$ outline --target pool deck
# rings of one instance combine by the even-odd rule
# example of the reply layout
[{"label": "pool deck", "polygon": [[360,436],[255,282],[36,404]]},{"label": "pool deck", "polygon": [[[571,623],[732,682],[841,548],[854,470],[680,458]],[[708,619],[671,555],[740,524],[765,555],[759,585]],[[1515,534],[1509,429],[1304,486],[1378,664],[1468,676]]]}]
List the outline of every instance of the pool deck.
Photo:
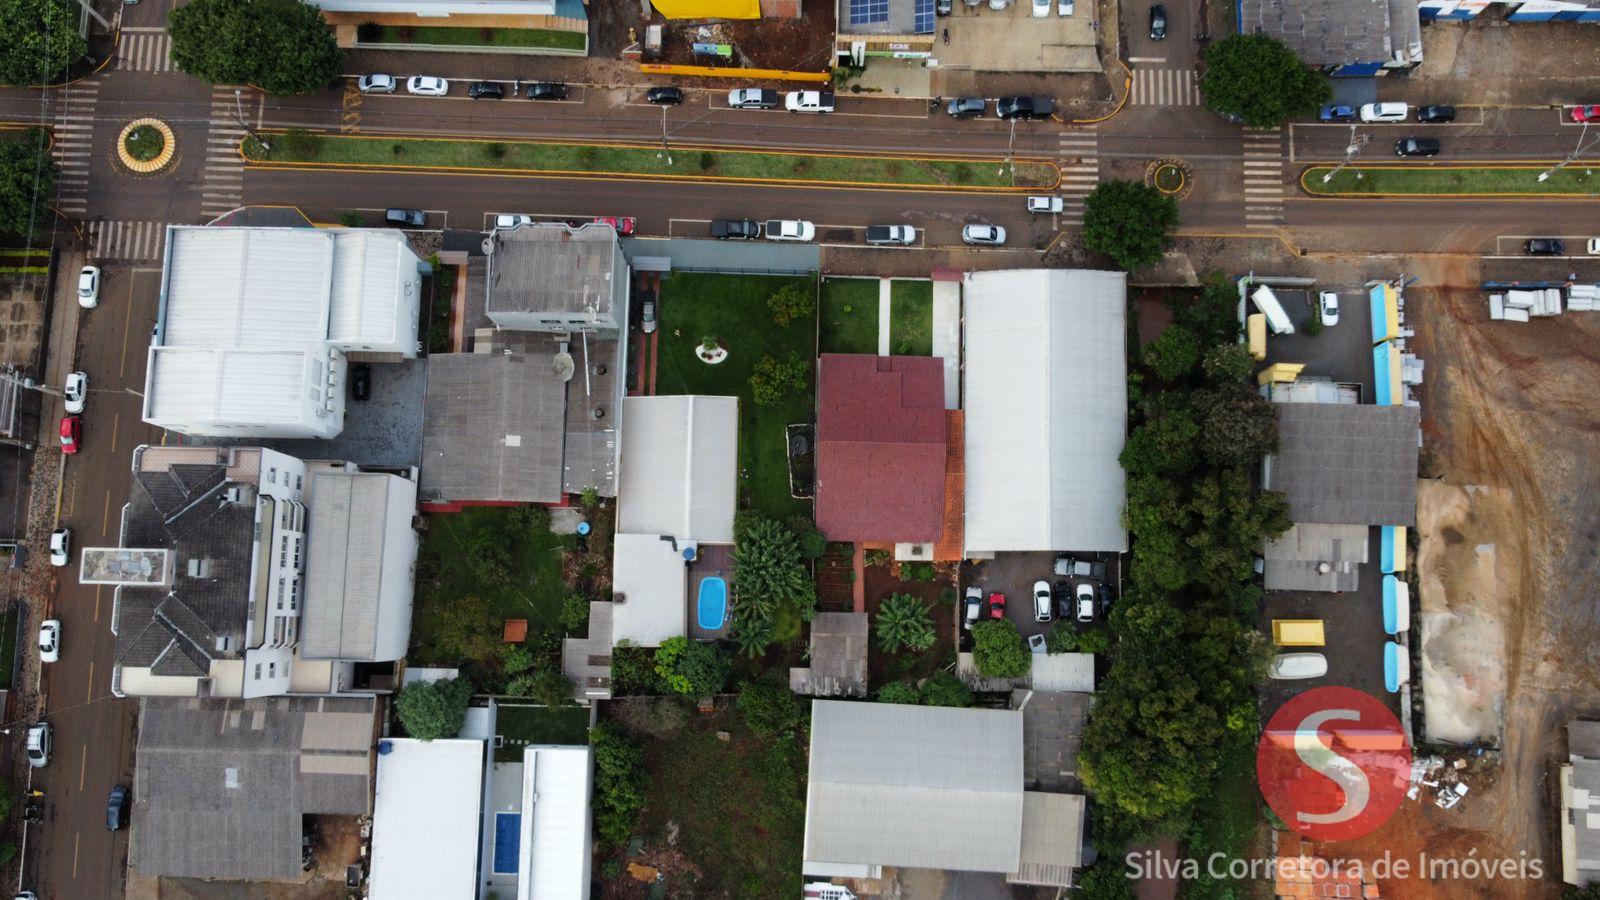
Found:
[{"label": "pool deck", "polygon": [[[700,584],[705,578],[718,576],[731,580],[732,564],[732,545],[702,545],[698,549],[699,556],[689,567],[687,601],[688,636],[694,640],[707,641],[724,639],[728,632],[728,618],[725,619],[722,627],[714,630],[702,629],[698,623],[697,606]],[[731,597],[729,607],[731,614]]]}]

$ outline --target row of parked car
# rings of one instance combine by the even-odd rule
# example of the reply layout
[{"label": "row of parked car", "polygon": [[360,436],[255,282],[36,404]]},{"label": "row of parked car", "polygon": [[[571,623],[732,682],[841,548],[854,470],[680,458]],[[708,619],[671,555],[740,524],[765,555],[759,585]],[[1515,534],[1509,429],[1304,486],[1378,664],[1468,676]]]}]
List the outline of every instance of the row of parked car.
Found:
[{"label": "row of parked car", "polygon": [[[1053,98],[1042,96],[1012,96],[998,98],[995,102],[995,112],[999,119],[1047,120],[1055,114],[1055,102]],[[955,97],[946,103],[946,114],[953,118],[964,119],[984,117],[989,102],[983,97]]]}]

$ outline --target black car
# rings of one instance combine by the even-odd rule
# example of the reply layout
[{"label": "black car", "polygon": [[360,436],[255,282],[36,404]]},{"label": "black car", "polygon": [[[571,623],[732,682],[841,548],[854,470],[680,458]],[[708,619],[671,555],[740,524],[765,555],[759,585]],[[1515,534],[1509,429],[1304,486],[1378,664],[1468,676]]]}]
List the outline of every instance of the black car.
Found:
[{"label": "black car", "polygon": [[652,87],[646,93],[646,100],[653,104],[677,106],[684,101],[684,93],[680,88],[668,86]]},{"label": "black car", "polygon": [[1107,615],[1115,600],[1116,592],[1109,584],[1101,583],[1098,589],[1098,600],[1102,616]]},{"label": "black car", "polygon": [[349,384],[352,398],[357,401],[367,401],[371,395],[371,367],[364,363],[358,363],[350,367]]},{"label": "black car", "polygon": [[1453,106],[1447,105],[1430,105],[1419,107],[1416,112],[1416,121],[1423,123],[1446,123],[1453,122],[1456,117],[1456,112]]},{"label": "black car", "polygon": [[504,95],[504,85],[498,82],[488,81],[477,81],[469,84],[467,88],[468,97],[474,99],[486,98],[491,99],[502,99]]},{"label": "black car", "polygon": [[526,90],[526,97],[531,100],[550,100],[555,101],[566,100],[568,96],[568,87],[565,83],[545,82],[536,82],[528,86]]},{"label": "black car", "polygon": [[745,219],[732,220],[722,219],[715,219],[710,223],[712,237],[719,239],[744,240],[751,240],[761,237],[761,225],[756,221]]},{"label": "black car", "polygon": [[385,220],[387,224],[414,227],[420,227],[425,224],[426,216],[422,210],[401,208],[390,208],[385,211]]},{"label": "black car", "polygon": [[1396,155],[1402,157],[1429,157],[1436,156],[1440,152],[1441,146],[1439,140],[1428,138],[1400,138],[1395,145]]},{"label": "black car", "polygon": [[108,830],[115,832],[121,830],[126,822],[126,816],[128,801],[128,790],[125,786],[117,785],[111,791],[108,798],[107,815],[107,822]]},{"label": "black car", "polygon": [[1074,602],[1071,583],[1063,580],[1056,580],[1053,586],[1053,594],[1057,601],[1059,618],[1068,622],[1074,615]]},{"label": "black car", "polygon": [[1535,238],[1525,242],[1524,250],[1527,255],[1542,255],[1557,256],[1566,254],[1563,240],[1552,238]]},{"label": "black car", "polygon": [[1164,5],[1157,4],[1151,6],[1149,16],[1150,29],[1149,36],[1152,40],[1164,40],[1166,36],[1166,11]]},{"label": "black car", "polygon": [[986,100],[981,97],[958,97],[950,100],[947,106],[947,114],[954,118],[962,119],[979,117],[983,116],[986,108]]},{"label": "black car", "polygon": [[1025,119],[1048,119],[1054,114],[1054,100],[1048,97],[1025,96],[1021,97],[1003,97],[998,100],[996,106],[997,116],[1002,119],[1020,118]]}]

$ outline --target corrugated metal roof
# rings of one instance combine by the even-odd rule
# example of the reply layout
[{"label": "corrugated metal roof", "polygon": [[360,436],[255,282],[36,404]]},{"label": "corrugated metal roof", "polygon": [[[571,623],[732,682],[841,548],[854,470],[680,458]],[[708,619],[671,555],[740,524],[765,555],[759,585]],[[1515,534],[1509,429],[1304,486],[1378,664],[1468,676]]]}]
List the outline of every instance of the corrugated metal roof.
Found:
[{"label": "corrugated metal roof", "polygon": [[214,422],[276,424],[301,422],[307,397],[302,395],[307,365],[306,354],[299,350],[227,351],[192,348],[152,347],[148,377],[149,417],[152,422],[184,424]]},{"label": "corrugated metal roof", "polygon": [[1126,432],[1125,274],[1084,270],[1019,270],[970,274],[965,287],[966,330],[965,335],[965,545],[972,552],[1060,550],[1126,551],[1128,542],[1120,519],[1125,501],[1124,474],[1118,461]]},{"label": "corrugated metal roof", "polygon": [[666,639],[685,635],[687,619],[687,577],[686,564],[680,550],[671,542],[656,534],[617,534],[614,539],[612,644],[625,639],[638,646],[655,647]]},{"label": "corrugated metal roof", "polygon": [[[373,231],[349,231],[334,234],[336,251],[333,262],[328,339],[337,343],[391,343],[398,338],[400,298],[409,277],[399,269],[403,237],[396,232]],[[416,282],[421,279],[412,271],[408,280]]]},{"label": "corrugated metal roof", "polygon": [[1023,803],[1022,713],[1008,710],[948,708],[817,700],[812,703],[811,746],[804,859],[808,862],[881,865],[1011,873],[1019,860]]},{"label": "corrugated metal roof", "polygon": [[173,227],[170,231],[171,260],[166,276],[167,295],[162,335],[163,345],[215,349],[302,349],[309,343],[321,343],[327,336],[327,313],[335,235],[324,230],[304,228],[261,228]]},{"label": "corrugated metal roof", "polygon": [[426,897],[432,900],[471,900],[476,897],[485,745],[481,740],[443,739],[426,742],[408,738],[389,738],[390,753],[378,755],[371,858],[370,895],[374,897]]},{"label": "corrugated metal roof", "polygon": [[1343,525],[1414,525],[1420,418],[1418,407],[1296,403],[1277,404],[1280,451],[1263,461],[1263,487],[1286,493],[1291,521]]},{"label": "corrugated metal roof", "polygon": [[590,868],[590,787],[592,782],[589,747],[531,747],[524,751],[524,774],[518,900],[585,900],[589,896]]},{"label": "corrugated metal roof", "polygon": [[1036,792],[1026,792],[1023,797],[1022,839],[1019,865],[1008,881],[1015,883],[1066,887],[1072,885],[1073,870],[1082,862],[1082,841],[1086,804],[1082,795]]},{"label": "corrugated metal roof", "polygon": [[312,659],[370,660],[374,657],[381,597],[384,542],[388,512],[388,479],[395,476],[378,473],[326,473],[313,476],[312,483],[305,601],[301,618],[301,654]]},{"label": "corrugated metal roof", "polygon": [[737,493],[738,399],[734,397],[688,396],[627,397],[624,401],[619,487],[619,533],[675,536],[680,542],[731,543]]}]

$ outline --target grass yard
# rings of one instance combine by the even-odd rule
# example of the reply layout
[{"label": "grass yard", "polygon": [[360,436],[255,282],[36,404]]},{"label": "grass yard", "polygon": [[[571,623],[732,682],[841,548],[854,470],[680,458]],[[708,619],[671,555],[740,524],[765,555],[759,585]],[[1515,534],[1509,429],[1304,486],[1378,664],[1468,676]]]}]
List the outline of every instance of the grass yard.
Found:
[{"label": "grass yard", "polygon": [[[562,539],[549,532],[520,531],[512,525],[512,507],[468,507],[460,512],[428,515],[429,527],[421,544],[418,563],[418,581],[412,628],[413,662],[428,665],[457,665],[461,659],[441,654],[430,639],[440,610],[454,600],[473,594],[484,598],[498,617],[528,619],[530,644],[536,631],[561,631],[560,611],[563,598],[571,592],[562,581],[561,561]],[[486,583],[473,576],[472,566],[461,564],[476,540],[500,541],[510,555],[509,579],[503,584]]]},{"label": "grass yard", "polygon": [[932,282],[923,280],[894,280],[891,287],[891,313],[890,346],[892,355],[932,356]]},{"label": "grass yard", "polygon": [[1546,167],[1542,165],[1520,166],[1393,166],[1383,167],[1353,166],[1342,169],[1327,184],[1321,180],[1333,167],[1315,166],[1306,169],[1301,176],[1302,188],[1313,195],[1439,195],[1512,196],[1516,195],[1575,196],[1600,195],[1600,175],[1588,174],[1591,170],[1581,165],[1568,166],[1551,174],[1545,182],[1538,182],[1537,177]]},{"label": "grass yard", "polygon": [[521,762],[525,748],[530,745],[586,745],[588,741],[589,708],[573,706],[552,709],[538,706],[518,706],[501,703],[497,705],[496,731],[503,739],[502,746],[495,749],[495,762]]},{"label": "grass yard", "polygon": [[[791,498],[788,479],[786,425],[813,421],[814,365],[806,389],[793,393],[774,406],[757,406],[751,399],[749,380],[756,363],[766,355],[782,361],[792,354],[809,363],[815,360],[814,324],[808,319],[793,322],[786,328],[774,324],[766,299],[785,284],[798,282],[814,290],[815,278],[803,277],[675,273],[663,282],[660,299],[660,337],[657,389],[660,394],[737,395],[740,399],[739,467],[741,503],[780,521],[792,515],[810,515],[810,502]],[[702,363],[694,350],[706,335],[715,335],[730,354],[720,365]]]},{"label": "grass yard", "polygon": [[870,278],[828,278],[823,280],[820,303],[820,323],[819,352],[826,353],[876,354],[878,349],[878,314],[879,280]]},{"label": "grass yard", "polygon": [[21,607],[14,606],[0,614],[0,688],[9,690],[12,686],[11,681],[16,660],[17,642]]},{"label": "grass yard", "polygon": [[412,44],[423,45],[558,49],[581,51],[587,48],[587,35],[583,32],[542,29],[517,29],[503,28],[489,29],[423,26],[419,27],[378,26],[376,35],[370,39],[364,32],[358,39],[363,43]]}]

